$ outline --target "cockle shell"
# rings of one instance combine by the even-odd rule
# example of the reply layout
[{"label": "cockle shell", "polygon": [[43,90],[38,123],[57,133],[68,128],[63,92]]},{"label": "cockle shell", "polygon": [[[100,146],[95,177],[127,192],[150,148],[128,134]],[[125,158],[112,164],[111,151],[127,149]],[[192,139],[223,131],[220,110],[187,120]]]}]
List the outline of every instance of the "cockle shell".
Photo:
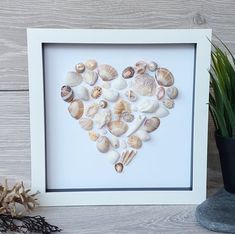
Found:
[{"label": "cockle shell", "polygon": [[90,131],[89,133],[88,131],[89,138],[93,141],[95,141],[99,138],[100,134],[92,131]]},{"label": "cockle shell", "polygon": [[130,67],[125,68],[122,73],[122,77],[126,79],[132,78],[133,77],[135,72],[134,68],[129,66]]},{"label": "cockle shell", "polygon": [[120,156],[120,154],[116,151],[112,150],[110,151],[106,154],[105,155],[108,160],[111,164],[114,164],[119,160]]},{"label": "cockle shell", "polygon": [[103,95],[102,97],[106,100],[111,102],[115,102],[118,98],[119,97],[119,93],[117,91],[109,89],[104,89],[103,91]]},{"label": "cockle shell", "polygon": [[93,70],[97,67],[97,63],[96,60],[92,59],[88,60],[85,62],[85,67],[89,70]]},{"label": "cockle shell", "polygon": [[107,125],[108,129],[110,132],[112,134],[117,137],[119,137],[125,133],[128,129],[128,125],[122,121],[120,120],[116,120],[109,122]]},{"label": "cockle shell", "polygon": [[71,102],[73,100],[74,96],[73,90],[72,90],[70,86],[67,86],[65,85],[61,87],[61,95],[62,99],[66,102]]},{"label": "cockle shell", "polygon": [[168,108],[168,109],[172,109],[174,106],[174,100],[170,99],[168,99],[168,98],[163,101],[164,106]]},{"label": "cockle shell", "polygon": [[107,107],[108,105],[107,101],[103,100],[102,99],[99,103],[99,107],[103,108],[103,109]]},{"label": "cockle shell", "polygon": [[138,61],[135,65],[135,69],[138,74],[144,74],[146,70],[147,65],[146,62],[142,61]]},{"label": "cockle shell", "polygon": [[138,109],[140,112],[147,113],[152,113],[156,111],[159,106],[159,103],[155,100],[143,99],[145,100],[141,100],[138,105]]},{"label": "cockle shell", "polygon": [[109,139],[105,136],[101,136],[97,139],[96,144],[96,146],[98,150],[102,153],[104,153],[108,152],[110,145]]},{"label": "cockle shell", "polygon": [[137,95],[135,94],[136,93],[131,90],[129,90],[125,92],[125,95],[129,101],[134,102],[137,100]]},{"label": "cockle shell", "polygon": [[133,123],[133,124],[127,133],[127,135],[128,137],[132,135],[141,127],[144,122],[146,118],[145,116],[141,115],[139,115],[135,120]]},{"label": "cockle shell", "polygon": [[81,99],[86,101],[89,100],[90,96],[89,98],[89,92],[87,88],[83,86],[78,86],[74,88],[75,94],[77,98]]},{"label": "cockle shell", "polygon": [[93,104],[87,108],[86,112],[86,116],[89,117],[93,118],[98,111],[99,109],[99,105],[96,103]]},{"label": "cockle shell", "polygon": [[156,95],[157,99],[160,100],[165,96],[165,88],[161,86],[157,88]]},{"label": "cockle shell", "polygon": [[85,69],[85,65],[83,63],[79,63],[75,65],[75,69],[77,73],[83,73]]},{"label": "cockle shell", "polygon": [[68,72],[66,78],[66,85],[71,86],[69,87],[74,87],[80,84],[81,84],[82,80],[82,78],[81,74],[79,74],[76,72],[70,71],[72,72]]},{"label": "cockle shell", "polygon": [[96,86],[92,89],[91,93],[91,97],[95,99],[99,98],[102,94],[102,88],[98,86]]},{"label": "cockle shell", "polygon": [[99,75],[103,81],[108,81],[112,80],[116,78],[118,74],[115,68],[114,69],[111,65],[105,64],[103,64],[98,67],[98,71]]},{"label": "cockle shell", "polygon": [[127,83],[126,80],[120,77],[120,78],[115,79],[112,83],[112,87],[118,90],[121,90],[126,88],[127,87]]},{"label": "cockle shell", "polygon": [[115,170],[119,173],[121,173],[123,171],[124,167],[122,163],[119,162],[115,164]]},{"label": "cockle shell", "polygon": [[127,143],[130,147],[137,149],[141,148],[142,144],[142,143],[141,139],[137,136],[135,135],[133,135],[129,137]]},{"label": "cockle shell", "polygon": [[151,138],[149,133],[142,129],[140,129],[134,134],[137,136],[143,141],[149,141]]},{"label": "cockle shell", "polygon": [[156,82],[154,78],[148,74],[144,74],[142,75],[138,75],[135,77],[135,81],[133,87],[134,91],[138,94],[144,96],[151,96],[155,95],[156,91]]},{"label": "cockle shell", "polygon": [[97,128],[101,128],[103,127],[112,120],[112,114],[110,110],[109,109],[105,109],[101,111],[100,111],[95,115],[93,120]]},{"label": "cockle shell", "polygon": [[155,113],[155,116],[159,118],[163,118],[169,115],[169,111],[165,108],[161,106],[160,106]]},{"label": "cockle shell", "polygon": [[127,111],[123,111],[125,112],[122,112],[121,117],[122,115],[122,119],[126,122],[132,122],[134,119],[134,115]]},{"label": "cockle shell", "polygon": [[156,62],[152,61],[148,63],[147,66],[148,70],[152,72],[153,72],[158,68],[158,64]]},{"label": "cockle shell", "polygon": [[119,148],[120,145],[119,140],[117,137],[111,136],[110,135],[109,139],[111,146],[116,149]]},{"label": "cockle shell", "polygon": [[82,101],[78,99],[74,99],[76,100],[73,100],[70,104],[68,108],[68,110],[73,118],[78,119],[80,119],[82,117],[84,110],[84,105]]},{"label": "cockle shell", "polygon": [[123,165],[127,166],[133,159],[137,153],[137,151],[132,150],[130,151],[124,151],[121,156],[121,161]]},{"label": "cockle shell", "polygon": [[83,75],[83,79],[87,84],[91,86],[95,84],[98,78],[98,74],[94,71],[91,71],[87,70]]},{"label": "cockle shell", "polygon": [[115,103],[114,108],[114,114],[118,116],[119,118],[123,112],[126,111],[130,112],[130,104],[124,100],[120,99],[122,100],[119,100],[119,101]]},{"label": "cockle shell", "polygon": [[167,88],[166,92],[169,98],[174,99],[178,96],[178,89],[174,86],[170,86],[172,87]]},{"label": "cockle shell", "polygon": [[173,75],[168,69],[164,68],[158,68],[156,71],[155,76],[157,81],[159,85],[167,87],[172,86],[174,83],[174,79]]},{"label": "cockle shell", "polygon": [[152,132],[158,128],[160,124],[160,119],[157,117],[153,117],[151,118],[146,120],[143,125],[143,129],[149,133]]},{"label": "cockle shell", "polygon": [[93,127],[93,121],[91,119],[87,118],[81,118],[80,120],[79,118],[79,123],[81,127],[85,130],[89,130],[88,131],[92,129]]}]

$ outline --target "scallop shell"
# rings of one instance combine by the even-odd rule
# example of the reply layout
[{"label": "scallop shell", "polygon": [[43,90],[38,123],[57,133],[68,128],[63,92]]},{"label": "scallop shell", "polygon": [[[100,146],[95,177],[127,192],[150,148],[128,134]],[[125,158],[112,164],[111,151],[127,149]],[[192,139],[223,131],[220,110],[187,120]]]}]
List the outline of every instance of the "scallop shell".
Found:
[{"label": "scallop shell", "polygon": [[98,71],[99,75],[103,81],[108,81],[112,80],[116,78],[118,74],[115,68],[114,69],[111,65],[105,64],[103,64],[98,67]]},{"label": "scallop shell", "polygon": [[134,115],[129,112],[125,111],[123,113],[122,111],[121,117],[122,115],[122,119],[126,122],[132,122],[134,119]]},{"label": "scallop shell", "polygon": [[136,93],[131,90],[129,90],[125,92],[125,95],[129,101],[134,102],[137,100],[137,95],[135,94]]},{"label": "scallop shell", "polygon": [[172,109],[174,106],[174,100],[170,99],[166,98],[168,99],[166,99],[163,101],[163,105],[169,109]]},{"label": "scallop shell", "polygon": [[102,88],[98,86],[96,86],[92,89],[91,93],[91,97],[95,99],[99,98],[102,94]]},{"label": "scallop shell", "polygon": [[93,70],[97,67],[97,63],[96,60],[92,59],[88,60],[85,62],[85,67],[89,70]]},{"label": "scallop shell", "polygon": [[88,131],[89,138],[93,141],[95,141],[99,138],[100,134],[92,131],[90,131],[89,133]]},{"label": "scallop shell", "polygon": [[75,69],[77,73],[83,73],[85,69],[85,65],[83,63],[79,63],[75,65]]},{"label": "scallop shell", "polygon": [[93,86],[96,82],[98,78],[98,74],[94,71],[91,71],[87,70],[83,75],[83,79],[88,85]]},{"label": "scallop shell", "polygon": [[102,153],[104,153],[108,152],[110,145],[109,139],[105,136],[102,136],[98,138],[96,142],[96,146],[98,150]]},{"label": "scallop shell", "polygon": [[123,165],[127,166],[133,159],[137,153],[137,151],[131,150],[132,151],[127,151],[123,152],[121,158],[122,158],[121,162],[122,160]]},{"label": "scallop shell", "polygon": [[135,135],[139,137],[142,141],[149,141],[151,138],[149,133],[142,129],[139,129],[136,133]]},{"label": "scallop shell", "polygon": [[169,115],[169,111],[165,108],[161,106],[160,106],[155,113],[155,116],[159,118],[163,118]]},{"label": "scallop shell", "polygon": [[130,67],[125,68],[122,73],[122,77],[126,79],[132,78],[133,77],[135,72],[134,68],[129,66]]},{"label": "scallop shell", "polygon": [[144,74],[146,70],[147,65],[146,62],[142,61],[140,61],[136,63],[135,68],[136,72],[139,74]]},{"label": "scallop shell", "polygon": [[147,66],[148,70],[152,72],[153,72],[158,68],[158,64],[156,62],[152,61],[148,63]]},{"label": "scallop shell", "polygon": [[73,118],[78,119],[80,119],[82,117],[84,110],[84,105],[82,101],[78,99],[74,100],[70,103],[70,104],[68,108],[68,110]]},{"label": "scallop shell", "polygon": [[119,137],[125,133],[128,129],[128,125],[122,121],[118,120],[114,120],[116,121],[112,121],[107,124],[108,129],[110,132],[112,134],[117,137]]},{"label": "scallop shell", "polygon": [[99,112],[95,115],[93,120],[97,128],[101,128],[103,127],[112,120],[112,114],[110,110],[109,109],[105,109],[105,110]]},{"label": "scallop shell", "polygon": [[127,135],[128,137],[132,135],[141,127],[144,122],[146,118],[145,116],[141,115],[139,115],[135,120],[133,124],[127,133]]},{"label": "scallop shell", "polygon": [[114,114],[120,117],[123,112],[126,111],[130,112],[130,104],[127,102],[121,99],[120,101],[119,99],[119,101],[115,103],[114,108]]},{"label": "scallop shell", "polygon": [[105,155],[108,160],[111,164],[114,164],[119,160],[120,156],[120,154],[116,151],[112,150],[110,151]]},{"label": "scallop shell", "polygon": [[122,163],[119,162],[115,164],[115,170],[119,173],[121,173],[123,171],[124,167]]},{"label": "scallop shell", "polygon": [[72,72],[68,72],[66,78],[66,85],[71,86],[69,87],[74,87],[79,85],[79,83],[80,85],[82,81],[82,77],[80,73],[79,75],[77,72],[70,71]]},{"label": "scallop shell", "polygon": [[98,111],[99,109],[99,105],[95,103],[93,104],[87,108],[86,112],[86,116],[89,117],[93,118]]},{"label": "scallop shell", "polygon": [[149,133],[152,132],[158,128],[160,124],[160,119],[157,117],[153,117],[149,119],[148,119],[144,122],[143,129]]},{"label": "scallop shell", "polygon": [[103,100],[102,99],[99,103],[99,107],[104,108],[106,108],[108,105],[107,101]]},{"label": "scallop shell", "polygon": [[144,96],[151,96],[155,95],[156,91],[156,82],[154,78],[148,74],[144,74],[142,75],[138,75],[135,77],[135,81],[133,87],[134,91],[138,94]]},{"label": "scallop shell", "polygon": [[156,96],[158,100],[161,100],[165,95],[165,88],[161,86],[162,87],[158,87],[156,92]]},{"label": "scallop shell", "polygon": [[122,78],[118,78],[114,80],[112,84],[112,87],[118,90],[121,90],[126,88],[127,87],[127,83],[126,80],[125,80]]},{"label": "scallop shell", "polygon": [[103,92],[103,98],[108,101],[113,102],[114,102],[118,99],[119,95],[119,93],[117,91],[109,89],[104,89]]},{"label": "scallop shell", "polygon": [[129,137],[127,143],[130,147],[137,149],[141,148],[142,144],[142,143],[141,139],[137,136],[135,135],[133,135]]},{"label": "scallop shell", "polygon": [[87,118],[81,118],[80,120],[79,118],[79,123],[81,127],[85,130],[89,130],[88,131],[92,129],[93,127],[93,121],[91,119]]},{"label": "scallop shell", "polygon": [[77,86],[79,87],[75,87],[74,89],[76,97],[78,98],[86,101],[89,100],[90,96],[89,98],[89,92],[87,88],[83,86]]},{"label": "scallop shell", "polygon": [[120,144],[119,139],[117,137],[111,136],[110,135],[109,139],[111,146],[116,149],[119,148]]},{"label": "scallop shell", "polygon": [[72,90],[70,86],[67,86],[65,85],[61,87],[61,96],[63,100],[67,102],[71,102],[73,100],[74,96],[73,90]]},{"label": "scallop shell", "polygon": [[159,106],[159,103],[157,101],[153,100],[152,100],[144,99],[146,100],[141,100],[141,101],[138,105],[138,109],[140,112],[147,113],[152,113],[156,111]]},{"label": "scallop shell", "polygon": [[178,89],[174,86],[167,88],[166,92],[169,98],[174,99],[178,96]]},{"label": "scallop shell", "polygon": [[174,84],[174,79],[173,75],[168,69],[164,68],[158,68],[156,71],[155,76],[157,81],[159,85],[163,86],[168,87]]}]

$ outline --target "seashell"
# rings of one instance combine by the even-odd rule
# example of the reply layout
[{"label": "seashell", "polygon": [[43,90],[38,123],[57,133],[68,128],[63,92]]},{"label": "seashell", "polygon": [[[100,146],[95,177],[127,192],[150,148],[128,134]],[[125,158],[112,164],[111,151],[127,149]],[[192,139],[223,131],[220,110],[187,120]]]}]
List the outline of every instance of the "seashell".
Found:
[{"label": "seashell", "polygon": [[73,90],[72,90],[70,86],[67,86],[65,85],[61,87],[61,96],[63,100],[67,102],[71,102],[73,100],[74,96]]},{"label": "seashell", "polygon": [[141,115],[139,115],[136,119],[132,126],[127,133],[127,135],[128,137],[132,135],[141,127],[144,122],[146,118],[145,116]]},{"label": "seashell", "polygon": [[174,99],[178,96],[178,89],[174,86],[167,88],[166,92],[169,98]]},{"label": "seashell", "polygon": [[116,149],[119,148],[120,145],[119,140],[117,137],[111,136],[110,136],[109,140],[112,147]]},{"label": "seashell", "polygon": [[149,133],[152,132],[158,128],[160,124],[160,119],[157,117],[153,117],[149,119],[148,119],[144,122],[143,129]]},{"label": "seashell", "polygon": [[138,105],[138,109],[140,112],[147,113],[152,113],[156,111],[159,106],[159,103],[157,101],[153,100],[152,100],[144,99],[146,100],[141,100],[141,101]]},{"label": "seashell", "polygon": [[163,86],[168,87],[174,84],[174,79],[173,75],[168,69],[164,68],[158,68],[156,71],[155,76],[157,81],[159,85]]},{"label": "seashell", "polygon": [[68,110],[73,118],[78,119],[80,119],[82,117],[84,110],[84,105],[82,101],[78,99],[74,100],[70,103],[70,104],[68,108]]},{"label": "seashell", "polygon": [[126,80],[125,80],[122,78],[118,78],[114,80],[112,84],[112,87],[118,90],[121,90],[126,88],[127,87],[127,83]]},{"label": "seashell", "polygon": [[79,85],[79,83],[80,85],[82,81],[82,77],[80,73],[79,75],[77,72],[70,71],[72,72],[68,72],[66,78],[66,85],[71,86],[69,87],[74,87]]},{"label": "seashell", "polygon": [[102,153],[104,153],[108,152],[110,145],[109,139],[105,136],[102,136],[98,138],[96,142],[96,146],[98,150]]},{"label": "seashell", "polygon": [[85,69],[85,65],[83,63],[79,63],[75,65],[75,69],[77,73],[83,73]]},{"label": "seashell", "polygon": [[108,104],[107,101],[103,100],[102,99],[99,103],[99,107],[104,108],[102,109],[106,108]]},{"label": "seashell", "polygon": [[106,81],[105,81],[101,83],[101,87],[105,89],[109,89],[111,86],[110,82]]},{"label": "seashell", "polygon": [[129,111],[130,113],[130,104],[127,102],[123,100],[119,100],[119,101],[115,103],[114,108],[114,114],[120,117],[121,115],[124,111]]},{"label": "seashell", "polygon": [[89,138],[93,141],[95,141],[99,138],[100,134],[92,131],[90,131],[89,133],[88,131]]},{"label": "seashell", "polygon": [[98,86],[96,86],[92,89],[91,93],[91,97],[95,99],[99,98],[102,94],[102,88]]},{"label": "seashell", "polygon": [[93,86],[96,82],[98,78],[98,74],[96,72],[87,70],[83,75],[83,79],[88,85]]},{"label": "seashell", "polygon": [[126,149],[127,148],[127,144],[125,140],[121,140],[120,145],[121,148]]},{"label": "seashell", "polygon": [[85,67],[89,70],[93,70],[97,67],[97,63],[96,60],[92,59],[88,60],[85,62]]},{"label": "seashell", "polygon": [[89,92],[87,88],[83,86],[77,86],[79,87],[75,87],[74,89],[76,97],[78,97],[78,98],[86,101],[89,100]]},{"label": "seashell", "polygon": [[131,90],[129,90],[125,92],[125,95],[129,101],[134,102],[137,100],[137,95],[135,94],[136,93]]},{"label": "seashell", "polygon": [[119,95],[119,93],[117,91],[109,89],[104,89],[103,92],[103,98],[107,100],[107,101],[114,102],[118,99]]},{"label": "seashell", "polygon": [[127,144],[131,147],[137,149],[141,148],[142,144],[142,143],[141,139],[137,136],[135,135],[133,135],[129,137],[127,141]]},{"label": "seashell", "polygon": [[116,151],[112,150],[110,151],[105,155],[108,160],[111,164],[114,164],[119,160],[120,156],[120,154]]},{"label": "seashell", "polygon": [[156,71],[157,67],[158,69],[158,64],[156,62],[152,61],[148,63],[147,66],[148,70],[152,72]]},{"label": "seashell", "polygon": [[135,135],[139,137],[142,141],[149,141],[151,138],[149,134],[149,133],[142,129],[139,129],[136,133]]},{"label": "seashell", "polygon": [[93,118],[98,111],[99,109],[99,105],[95,103],[93,104],[87,108],[86,112],[86,116],[89,117]]},{"label": "seashell", "polygon": [[115,68],[114,69],[111,65],[105,64],[103,64],[98,67],[98,71],[99,75],[103,81],[109,81],[115,79],[118,75],[118,74]]},{"label": "seashell", "polygon": [[125,111],[121,113],[123,114],[121,115],[123,120],[126,122],[132,122],[134,119],[134,115],[129,112]]},{"label": "seashell", "polygon": [[107,124],[108,129],[110,133],[117,137],[119,137],[125,133],[128,129],[128,125],[122,121],[118,120],[114,120],[116,121],[112,121]]},{"label": "seashell", "polygon": [[158,100],[161,100],[165,95],[165,88],[161,86],[162,87],[158,87],[156,92],[156,96]]},{"label": "seashell", "polygon": [[105,109],[105,110],[99,112],[95,115],[93,120],[97,128],[101,128],[103,127],[112,120],[112,114],[110,110],[109,109]]},{"label": "seashell", "polygon": [[166,98],[168,99],[166,99],[163,101],[163,105],[169,109],[172,109],[174,106],[174,100],[170,99]]},{"label": "seashell", "polygon": [[122,157],[121,155],[123,165],[127,166],[132,160],[137,153],[137,151],[132,150],[130,151],[126,151],[122,153]]},{"label": "seashell", "polygon": [[92,129],[93,127],[93,121],[91,119],[87,118],[81,118],[80,120],[79,118],[79,123],[81,127],[85,130],[89,130],[88,131]]},{"label": "seashell", "polygon": [[115,170],[119,173],[121,173],[123,171],[124,167],[122,163],[119,162],[115,164]]},{"label": "seashell", "polygon": [[137,75],[135,78],[135,83],[133,84],[133,88],[136,93],[143,96],[151,96],[155,95],[156,91],[156,83],[154,78],[148,74],[145,74],[141,75]]},{"label": "seashell", "polygon": [[147,65],[146,62],[142,61],[140,61],[135,64],[135,69],[138,74],[144,74],[146,70]]},{"label": "seashell", "polygon": [[130,67],[125,68],[122,73],[122,77],[126,79],[132,78],[133,77],[135,72],[134,68],[129,66]]},{"label": "seashell", "polygon": [[169,111],[165,108],[161,106],[160,106],[155,113],[155,116],[159,118],[163,118],[169,115]]}]

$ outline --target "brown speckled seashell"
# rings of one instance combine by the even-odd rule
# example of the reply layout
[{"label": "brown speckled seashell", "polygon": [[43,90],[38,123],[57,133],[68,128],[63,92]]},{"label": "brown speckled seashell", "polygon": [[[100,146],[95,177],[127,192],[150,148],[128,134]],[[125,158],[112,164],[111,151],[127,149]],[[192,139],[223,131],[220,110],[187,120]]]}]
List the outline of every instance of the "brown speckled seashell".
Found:
[{"label": "brown speckled seashell", "polygon": [[75,65],[75,70],[79,73],[83,73],[85,69],[85,65],[83,63],[79,63]]},{"label": "brown speckled seashell", "polygon": [[133,77],[135,72],[134,68],[129,66],[130,67],[125,68],[122,73],[123,78],[128,79]]},{"label": "brown speckled seashell", "polygon": [[73,99],[74,98],[74,94],[72,88],[69,86],[64,85],[64,86],[61,87],[61,96],[63,100],[67,102],[71,102]]},{"label": "brown speckled seashell", "polygon": [[116,163],[114,167],[115,167],[116,172],[121,173],[123,171],[124,167],[122,163],[118,162],[119,163]]},{"label": "brown speckled seashell", "polygon": [[73,118],[78,119],[80,119],[82,117],[84,110],[84,105],[82,101],[78,99],[74,100],[70,103],[70,104],[68,108],[68,110]]},{"label": "brown speckled seashell", "polygon": [[174,77],[172,73],[166,68],[159,68],[156,70],[155,77],[159,85],[167,87],[172,86],[174,83]]},{"label": "brown speckled seashell", "polygon": [[141,139],[137,136],[135,135],[133,135],[129,137],[127,141],[127,144],[131,147],[137,149],[141,148],[142,144],[142,143]]},{"label": "brown speckled seashell", "polygon": [[143,129],[149,133],[154,131],[159,127],[160,123],[160,119],[157,117],[153,117],[151,118],[146,120],[143,125]]},{"label": "brown speckled seashell", "polygon": [[91,93],[91,97],[95,99],[99,98],[102,94],[102,88],[98,86],[96,86],[92,89]]}]

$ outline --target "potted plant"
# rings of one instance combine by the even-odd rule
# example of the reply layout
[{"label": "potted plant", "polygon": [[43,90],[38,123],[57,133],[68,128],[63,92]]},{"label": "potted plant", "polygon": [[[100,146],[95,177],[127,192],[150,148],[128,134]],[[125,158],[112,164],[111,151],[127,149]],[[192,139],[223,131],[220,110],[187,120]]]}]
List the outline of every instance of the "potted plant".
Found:
[{"label": "potted plant", "polygon": [[213,50],[211,54],[212,63],[210,73],[210,84],[211,88],[209,100],[209,109],[216,129],[215,136],[216,142],[220,157],[221,167],[223,177],[224,185],[225,190],[231,193],[235,194],[235,59],[231,52],[222,41],[224,48],[224,52],[220,48],[213,44]]}]

